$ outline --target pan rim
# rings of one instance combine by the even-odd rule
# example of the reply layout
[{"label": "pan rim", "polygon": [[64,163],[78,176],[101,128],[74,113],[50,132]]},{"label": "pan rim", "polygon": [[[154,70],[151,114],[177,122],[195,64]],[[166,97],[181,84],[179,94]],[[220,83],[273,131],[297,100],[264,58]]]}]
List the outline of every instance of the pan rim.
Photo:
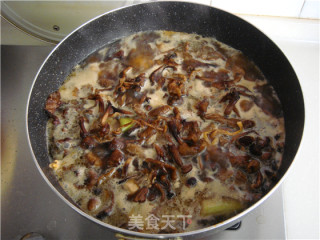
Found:
[{"label": "pan rim", "polygon": [[[34,86],[43,68],[54,52],[73,34],[87,25],[104,16],[119,10],[132,7],[133,6],[153,4],[169,3],[199,5],[203,5],[210,8],[217,9],[226,13],[225,11],[208,5],[188,2],[170,1],[158,1],[160,2],[141,3],[128,6],[125,6],[103,13],[81,25],[65,37],[60,43],[55,46],[43,62],[38,71],[34,79],[29,92],[26,109],[26,132],[29,146],[34,161],[41,175],[54,192],[66,203],[80,214],[90,220],[114,232],[138,237],[157,238],[171,238],[188,237],[202,233],[207,233],[212,230],[221,231],[241,220],[246,215],[254,209],[259,206],[275,192],[287,176],[295,161],[295,157],[293,157],[292,161],[279,181],[274,185],[272,189],[259,200],[248,208],[234,216],[222,222],[211,226],[192,231],[170,234],[158,234],[142,233],[124,229],[105,223],[91,216],[83,211],[63,196],[53,185],[47,177],[40,166],[34,153],[30,137],[29,124],[28,120],[29,118],[29,106]],[[304,131],[302,131],[301,139],[297,148],[295,156],[300,153],[300,145],[304,138]],[[247,23],[246,21],[230,13],[228,13],[238,18]],[[304,127],[305,113],[304,111],[303,120],[303,125]],[[285,56],[281,49],[279,48],[283,55]],[[273,45],[277,46],[272,40]],[[300,83],[299,85],[301,89]],[[304,107],[304,100],[303,105]]]}]

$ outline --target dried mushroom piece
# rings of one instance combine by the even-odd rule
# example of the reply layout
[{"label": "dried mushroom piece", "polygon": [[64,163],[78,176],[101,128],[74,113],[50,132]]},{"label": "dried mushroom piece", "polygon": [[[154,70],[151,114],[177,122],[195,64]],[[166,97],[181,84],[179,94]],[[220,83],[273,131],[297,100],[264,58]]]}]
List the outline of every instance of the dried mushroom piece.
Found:
[{"label": "dried mushroom piece", "polygon": [[[52,120],[48,122],[48,146],[54,160],[50,166],[65,189],[81,209],[100,220],[112,225],[128,229],[131,216],[140,214],[143,218],[151,214],[157,217],[170,214],[192,216],[192,224],[187,226],[187,231],[199,229],[204,225],[219,223],[236,214],[260,199],[275,183],[283,152],[285,135],[281,106],[274,90],[257,67],[240,52],[213,39],[191,34],[163,31],[140,32],[124,38],[94,54],[70,75],[60,90],[49,95],[44,108]],[[182,232],[182,221],[173,223],[176,232]],[[160,233],[160,229],[145,229],[146,233]],[[164,229],[170,234],[174,230]],[[143,231],[136,228],[128,230]]]}]

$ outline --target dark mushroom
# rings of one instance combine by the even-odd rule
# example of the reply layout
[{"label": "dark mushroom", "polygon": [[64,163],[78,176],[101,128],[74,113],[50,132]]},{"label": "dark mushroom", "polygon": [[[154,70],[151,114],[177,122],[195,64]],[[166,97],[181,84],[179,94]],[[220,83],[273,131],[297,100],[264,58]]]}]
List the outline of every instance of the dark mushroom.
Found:
[{"label": "dark mushroom", "polygon": [[154,144],[155,149],[159,159],[164,159],[165,155],[164,151],[161,147],[156,144]]},{"label": "dark mushroom", "polygon": [[170,181],[168,180],[167,176],[168,175],[164,173],[163,175],[161,172],[161,170],[158,175],[158,180],[165,189],[169,191],[171,187]]},{"label": "dark mushroom", "polygon": [[233,109],[238,116],[239,116],[238,112],[235,108],[236,103],[237,103],[240,98],[239,92],[234,89],[236,88],[232,88],[229,93],[228,93],[219,101],[220,103],[224,102],[228,102],[228,104],[226,108],[225,107],[224,115],[229,115]]},{"label": "dark mushroom", "polygon": [[196,147],[192,146],[190,147],[187,143],[183,142],[178,146],[179,153],[183,156],[192,156],[198,153],[198,149]]},{"label": "dark mushroom", "polygon": [[130,163],[132,162],[133,158],[129,157],[125,162],[123,166],[123,172],[122,170],[123,176],[127,176],[127,174],[128,168]]},{"label": "dark mushroom", "polygon": [[230,162],[234,168],[235,167],[246,168],[249,162],[250,156],[244,155],[246,156],[233,156],[231,155],[229,156]]},{"label": "dark mushroom", "polygon": [[247,112],[252,108],[254,104],[253,101],[245,100],[246,99],[240,101],[240,108],[243,110],[241,111]]},{"label": "dark mushroom", "polygon": [[260,86],[257,87],[257,91],[261,93],[261,97],[255,97],[254,100],[255,104],[260,107],[262,111],[264,111],[266,114],[271,115],[278,118],[283,116],[282,115],[282,111],[281,104],[279,100],[276,96],[276,94],[274,90],[271,85],[267,84]]},{"label": "dark mushroom", "polygon": [[220,123],[229,126],[227,127],[238,128],[237,122],[241,121],[239,119],[231,118],[225,118],[225,117],[218,114],[212,113],[214,114],[207,114],[205,115],[205,119],[208,119],[216,121]]},{"label": "dark mushroom", "polygon": [[152,136],[157,132],[156,129],[155,129],[151,127],[147,127],[146,129],[139,133],[138,134],[139,138],[144,139],[148,139]]},{"label": "dark mushroom", "polygon": [[245,56],[241,53],[237,53],[228,58],[226,63],[226,67],[232,71],[236,79],[238,74],[243,75],[245,79],[251,81],[262,80],[264,79],[263,75],[253,62],[252,62]]},{"label": "dark mushroom", "polygon": [[193,71],[197,68],[200,67],[211,67],[209,66],[215,67],[218,65],[214,64],[202,62],[198,60],[194,59],[190,57],[186,58],[185,58],[182,64],[182,69],[186,71],[186,72],[190,74]]},{"label": "dark mushroom", "polygon": [[117,149],[115,150],[105,159],[104,160],[107,167],[115,167],[119,165],[120,165],[121,162],[124,158],[123,153],[119,150]]},{"label": "dark mushroom", "polygon": [[251,154],[255,155],[256,156],[261,156],[262,154],[262,147],[256,143],[254,143],[250,145],[249,149]]},{"label": "dark mushroom", "polygon": [[91,149],[97,146],[98,143],[97,142],[92,136],[87,136],[83,138],[81,142],[80,146],[85,149]]},{"label": "dark mushroom", "polygon": [[180,144],[182,144],[183,141],[182,140],[180,137],[178,132],[180,132],[182,126],[181,125],[180,121],[179,121],[175,119],[170,120],[172,121],[167,122],[167,123],[169,130],[173,136],[177,141]]},{"label": "dark mushroom", "polygon": [[103,100],[99,94],[93,94],[95,95],[90,95],[88,98],[88,99],[93,100],[94,100],[96,101],[96,105],[98,102],[99,106],[99,113],[103,113],[104,111],[104,104]]},{"label": "dark mushroom", "polygon": [[252,128],[255,126],[255,122],[251,120],[243,120],[241,121],[243,125],[244,130],[245,129]]},{"label": "dark mushroom", "polygon": [[171,106],[177,106],[182,105],[184,100],[183,99],[183,98],[176,95],[170,95],[167,101],[167,104]]},{"label": "dark mushroom", "polygon": [[245,173],[244,173],[240,170],[238,170],[235,176],[235,183],[238,184],[243,184],[247,182],[247,177]]},{"label": "dark mushroom", "polygon": [[202,133],[200,130],[198,123],[196,121],[192,121],[186,122],[184,121],[182,126],[183,126],[181,130],[178,132],[181,132],[180,135],[185,136],[187,137],[183,137],[183,140],[187,142],[187,143],[191,145],[195,145],[200,142],[199,141],[200,137]]},{"label": "dark mushroom", "polygon": [[272,156],[272,152],[263,152],[261,156],[261,159],[264,161],[269,160]]},{"label": "dark mushroom", "polygon": [[244,147],[248,147],[249,146],[254,142],[254,138],[251,136],[244,136],[240,138],[238,138],[237,143],[242,146]]},{"label": "dark mushroom", "polygon": [[93,198],[89,199],[89,200],[87,204],[87,208],[89,211],[93,211],[97,209],[99,206],[101,202],[96,198]]},{"label": "dark mushroom", "polygon": [[101,158],[95,154],[91,152],[90,152],[86,154],[85,157],[90,164],[93,165],[100,167],[103,165],[103,162]]},{"label": "dark mushroom", "polygon": [[186,184],[188,187],[192,187],[196,185],[197,183],[197,179],[194,177],[190,177],[192,178],[187,179]]},{"label": "dark mushroom", "polygon": [[248,173],[252,173],[257,172],[260,168],[260,162],[257,160],[254,159],[250,161],[247,166],[247,171]]},{"label": "dark mushroom", "polygon": [[202,144],[197,145],[193,146],[189,146],[188,144],[184,142],[179,145],[178,148],[179,152],[181,155],[182,156],[192,156],[197,154],[203,150],[205,147],[204,142],[203,140]]},{"label": "dark mushroom", "polygon": [[186,174],[187,173],[191,171],[193,167],[193,165],[191,164],[186,164],[188,165],[183,165],[181,168],[182,173]]},{"label": "dark mushroom", "polygon": [[218,173],[215,174],[215,175],[219,180],[220,178],[220,181],[224,182],[228,179],[232,177],[234,175],[233,171],[229,170],[225,168],[220,168],[218,172]]},{"label": "dark mushroom", "polygon": [[168,65],[169,66],[175,66],[179,65],[174,61],[174,57],[175,58],[177,57],[177,53],[173,52],[170,52],[166,55],[165,55],[163,60],[164,64]]},{"label": "dark mushroom", "polygon": [[166,105],[165,106],[161,106],[150,111],[148,114],[149,117],[156,117],[164,115],[170,111],[171,107]]},{"label": "dark mushroom", "polygon": [[176,169],[175,167],[171,165],[161,161],[149,158],[147,158],[145,163],[150,163],[159,167],[164,167],[167,172],[169,172],[171,180],[176,180],[177,176]]},{"label": "dark mushroom", "polygon": [[151,73],[150,78],[151,83],[153,86],[155,82],[156,83],[158,84],[158,89],[162,88],[164,84],[166,79],[162,76],[162,72],[167,68],[170,68],[175,69],[175,67],[173,66],[172,66],[165,65],[161,66]]},{"label": "dark mushroom", "polygon": [[222,69],[221,68],[218,72],[212,71],[207,71],[203,72],[201,76],[198,76],[197,74],[197,78],[202,80],[205,81],[204,84],[205,86],[210,87],[214,87],[220,90],[224,90],[229,87],[234,86],[234,81],[230,81],[229,76],[229,71]]},{"label": "dark mushroom", "polygon": [[112,87],[112,88],[116,86],[119,78],[118,77],[123,68],[123,64],[119,61],[108,61],[103,63],[99,66],[101,70],[98,74],[98,78],[97,82],[101,87],[108,88]]},{"label": "dark mushroom", "polygon": [[108,150],[109,149],[111,151],[113,151],[117,149],[120,150],[124,149],[125,145],[125,143],[123,139],[121,138],[114,138],[109,144]]},{"label": "dark mushroom", "polygon": [[48,97],[46,101],[45,108],[46,111],[51,114],[54,115],[54,114],[56,110],[60,106],[62,102],[61,101],[60,92],[58,91],[54,91],[56,92],[51,93]]},{"label": "dark mushroom", "polygon": [[99,220],[103,220],[106,217],[110,215],[113,209],[114,205],[114,193],[110,191],[108,191],[108,195],[107,193],[109,199],[110,205],[103,210],[99,212],[96,216]]},{"label": "dark mushroom", "polygon": [[147,187],[143,187],[141,188],[134,193],[129,195],[128,195],[127,199],[132,201],[141,203],[146,201],[147,195],[148,194],[149,190]]},{"label": "dark mushroom", "polygon": [[204,116],[207,111],[207,107],[208,109],[209,102],[207,98],[205,98],[202,101],[198,102],[197,106],[196,104],[196,108],[198,109],[198,114],[200,117],[204,117]]},{"label": "dark mushroom", "polygon": [[260,187],[262,183],[263,177],[260,171],[259,170],[256,176],[255,182],[251,184],[251,188],[254,189],[256,189]]},{"label": "dark mushroom", "polygon": [[154,201],[158,195],[159,194],[159,190],[154,186],[154,183],[149,189],[148,195],[147,197],[148,201]]},{"label": "dark mushroom", "polygon": [[172,157],[172,158],[179,167],[182,167],[183,165],[183,163],[179,153],[178,149],[175,145],[171,144],[169,144],[168,147],[168,149]]},{"label": "dark mushroom", "polygon": [[160,201],[163,202],[164,201],[166,196],[165,191],[161,186],[160,184],[156,183],[154,183],[154,187],[160,192],[161,196]]},{"label": "dark mushroom", "polygon": [[86,173],[87,177],[84,182],[84,186],[88,189],[90,189],[96,185],[98,180],[98,175],[96,171],[92,169],[91,169]]}]

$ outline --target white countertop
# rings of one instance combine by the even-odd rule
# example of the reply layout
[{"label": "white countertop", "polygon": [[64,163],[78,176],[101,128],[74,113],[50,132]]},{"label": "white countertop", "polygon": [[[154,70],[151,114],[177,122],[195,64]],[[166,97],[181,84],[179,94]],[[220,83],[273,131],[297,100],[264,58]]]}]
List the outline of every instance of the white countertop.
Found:
[{"label": "white countertop", "polygon": [[283,184],[285,218],[287,229],[287,233],[288,239],[299,238],[310,238],[319,239],[319,146],[319,43],[287,41],[277,41],[277,43],[287,56],[293,66],[300,81],[304,97],[306,111],[305,126],[303,138],[300,148],[292,168]]},{"label": "white countertop", "polygon": [[[290,18],[270,17],[262,17],[246,15],[238,15],[256,26],[268,36],[280,47],[291,63],[299,79],[303,91],[306,111],[305,127],[303,139],[298,153],[292,166],[282,186],[283,190],[285,222],[287,239],[319,239],[319,150],[319,47],[319,20],[311,20]],[[39,45],[49,45],[13,29],[8,23],[2,23],[2,40],[2,44]]]},{"label": "white countertop", "polygon": [[277,44],[287,57],[295,70],[301,85],[304,97],[305,105],[305,126],[303,138],[300,148],[293,164],[282,186],[283,190],[284,208],[287,239],[319,239],[319,158],[319,80],[319,20],[309,20],[265,17],[239,16],[252,23],[266,34]]}]

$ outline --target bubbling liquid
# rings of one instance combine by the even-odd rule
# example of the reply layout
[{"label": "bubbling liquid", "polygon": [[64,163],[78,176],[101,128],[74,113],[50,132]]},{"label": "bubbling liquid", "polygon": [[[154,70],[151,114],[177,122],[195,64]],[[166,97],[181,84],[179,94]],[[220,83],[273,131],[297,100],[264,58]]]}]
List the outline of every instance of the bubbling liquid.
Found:
[{"label": "bubbling liquid", "polygon": [[257,66],[238,51],[214,39],[180,32],[154,31],[134,34],[109,45],[93,54],[75,68],[59,89],[48,97],[45,108],[50,117],[47,126],[48,145],[52,161],[50,165],[63,188],[83,211],[109,224],[126,229],[148,233],[172,233],[190,231],[216,224],[242,211],[260,199],[273,185],[277,178],[277,170],[281,163],[285,134],[281,106],[274,90]]}]

